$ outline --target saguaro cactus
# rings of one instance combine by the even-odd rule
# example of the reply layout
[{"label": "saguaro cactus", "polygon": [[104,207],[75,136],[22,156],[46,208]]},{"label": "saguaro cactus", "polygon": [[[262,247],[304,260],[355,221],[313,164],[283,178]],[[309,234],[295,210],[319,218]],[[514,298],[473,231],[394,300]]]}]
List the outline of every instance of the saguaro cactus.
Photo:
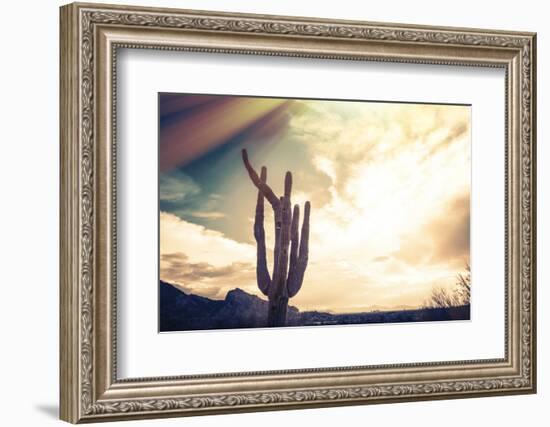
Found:
[{"label": "saguaro cactus", "polygon": [[[257,245],[257,265],[256,272],[258,286],[262,293],[268,297],[268,313],[267,320],[268,326],[284,326],[286,322],[286,317],[289,299],[295,296],[301,288],[308,261],[309,224],[310,210],[310,205],[309,201],[305,203],[304,216],[301,232],[298,231],[299,226],[300,208],[296,204],[291,213],[291,200],[292,178],[291,172],[286,172],[284,190],[284,196],[277,197],[267,183],[267,167],[262,167],[260,177],[249,162],[247,152],[243,149],[242,154],[243,161],[251,180],[258,190],[254,227],[254,234]],[[271,278],[267,266],[264,221],[264,197],[271,205],[274,212],[275,236],[273,276]]]}]

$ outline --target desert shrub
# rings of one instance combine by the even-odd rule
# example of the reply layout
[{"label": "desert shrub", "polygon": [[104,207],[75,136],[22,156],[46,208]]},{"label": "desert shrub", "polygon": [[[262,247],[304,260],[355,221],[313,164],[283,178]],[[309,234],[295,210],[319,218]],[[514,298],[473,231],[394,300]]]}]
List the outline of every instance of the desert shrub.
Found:
[{"label": "desert shrub", "polygon": [[423,304],[423,308],[443,308],[452,307],[470,304],[471,290],[471,271],[469,263],[465,268],[465,272],[456,274],[457,280],[454,287],[451,289],[439,286],[433,287],[428,298]]}]

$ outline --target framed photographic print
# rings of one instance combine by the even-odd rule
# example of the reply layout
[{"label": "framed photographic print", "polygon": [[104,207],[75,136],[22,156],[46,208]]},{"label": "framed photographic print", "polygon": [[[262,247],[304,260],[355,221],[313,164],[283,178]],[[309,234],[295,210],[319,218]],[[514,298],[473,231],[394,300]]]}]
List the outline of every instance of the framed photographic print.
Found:
[{"label": "framed photographic print", "polygon": [[536,392],[535,285],[536,271],[535,92],[536,50],[534,33],[405,25],[73,3],[61,8],[61,418],[72,423],[84,422],[527,393]]}]

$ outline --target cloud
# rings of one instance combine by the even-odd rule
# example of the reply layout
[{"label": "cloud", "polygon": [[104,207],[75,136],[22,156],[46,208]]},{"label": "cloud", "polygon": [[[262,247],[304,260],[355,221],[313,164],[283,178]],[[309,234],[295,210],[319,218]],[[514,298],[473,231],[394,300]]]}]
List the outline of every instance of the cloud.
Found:
[{"label": "cloud", "polygon": [[426,158],[428,158],[436,153],[436,152],[463,137],[466,137],[470,130],[469,121],[464,116],[461,120],[456,123],[452,124],[450,128],[445,128],[446,135],[439,140],[437,144],[433,145],[429,152],[426,154]]},{"label": "cloud", "polygon": [[222,267],[216,267],[206,262],[193,263],[189,262],[189,257],[183,253],[174,253],[170,254],[165,254],[161,256],[161,261],[169,264],[163,271],[169,274],[180,282],[186,282],[192,280],[198,280],[222,277],[231,277],[245,270],[251,270],[252,266],[250,263],[240,263],[236,262]]},{"label": "cloud", "polygon": [[[399,248],[402,238],[422,227],[436,215],[442,214],[444,206],[458,194],[469,192],[470,148],[464,125],[469,128],[469,110],[465,107],[387,104],[352,104],[340,102],[318,105],[310,115],[298,118],[290,124],[311,149],[315,166],[331,179],[329,202],[319,204],[312,201],[316,224],[312,229],[313,238],[318,238],[323,246],[348,253],[353,247],[373,257],[387,256]],[[440,147],[428,156],[433,147]]]},{"label": "cloud", "polygon": [[222,212],[212,211],[191,211],[187,214],[196,218],[211,219],[218,219],[225,218],[226,214]]},{"label": "cloud", "polygon": [[455,260],[460,263],[462,267],[466,264],[469,259],[470,249],[470,200],[469,193],[456,198],[449,203],[446,208],[444,214],[435,219],[426,228],[427,233],[434,237],[434,252],[431,259],[436,262],[454,262]]},{"label": "cloud", "polygon": [[[317,205],[313,202],[310,246],[312,253],[310,257],[320,265],[308,267],[306,278],[333,306],[381,304],[385,305],[402,304],[419,305],[433,285],[452,286],[456,272],[461,270],[469,258],[470,126],[470,108],[461,106],[325,103],[315,105],[308,114],[291,121],[291,129],[310,150],[315,168],[330,179],[328,202]],[[303,298],[303,303],[323,304],[323,299],[299,293],[296,300]]]},{"label": "cloud", "polygon": [[177,284],[194,293],[215,298],[223,298],[228,290],[238,287],[245,289],[249,292],[259,294],[256,284],[255,277],[256,248],[249,244],[237,242],[228,238],[224,234],[184,220],[172,214],[161,212],[160,221],[160,275],[162,280]]},{"label": "cloud", "polygon": [[227,291],[235,287],[240,286],[234,282],[246,280],[248,282],[255,277],[255,267],[250,263],[236,262],[220,267],[216,267],[206,262],[200,262],[194,263],[189,261],[189,257],[185,254],[180,252],[179,253],[163,254],[160,259],[161,267],[161,277],[165,280],[171,283],[178,284],[190,292],[197,292],[203,295],[213,297],[223,297]]},{"label": "cloud", "polygon": [[174,171],[170,173],[162,174],[161,173],[159,185],[159,197],[162,202],[180,202],[192,196],[198,195],[201,191],[200,187],[190,176],[178,171]]},{"label": "cloud", "polygon": [[441,212],[437,212],[429,221],[417,230],[403,237],[399,250],[393,254],[396,258],[404,261],[412,265],[445,264],[460,270],[469,262],[470,250],[470,202],[469,193],[458,196],[445,204]]},{"label": "cloud", "polygon": [[[469,144],[470,112],[468,107],[460,106],[408,104],[335,102],[315,103],[307,103],[308,107],[307,114],[296,115],[290,123],[291,132],[305,144],[309,146],[314,163],[318,170],[331,178],[340,196],[346,196],[346,184],[367,164],[372,166],[414,154],[414,162],[430,160],[433,155],[452,144],[464,140]],[[469,154],[469,145],[463,152]]]},{"label": "cloud", "polygon": [[175,215],[165,212],[161,212],[160,217],[160,242],[161,254],[168,254],[182,252],[186,254],[191,262],[199,262],[206,261],[217,267],[229,264],[233,262],[255,262],[256,250],[255,246],[245,243],[241,243],[228,238],[221,232],[210,230],[203,226],[191,223],[182,219]]}]

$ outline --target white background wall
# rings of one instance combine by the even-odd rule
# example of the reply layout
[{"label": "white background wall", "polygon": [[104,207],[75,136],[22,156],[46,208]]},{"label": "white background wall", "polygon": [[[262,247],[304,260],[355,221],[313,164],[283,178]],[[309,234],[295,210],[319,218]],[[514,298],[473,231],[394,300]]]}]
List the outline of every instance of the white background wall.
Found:
[{"label": "white background wall", "polygon": [[[0,320],[2,327],[0,358],[0,399],[2,406],[0,417],[3,425],[45,426],[57,424],[58,375],[58,12],[59,0],[8,2],[2,5],[0,85],[0,186],[1,192],[0,227]],[[546,189],[550,178],[550,150],[545,143],[550,128],[542,118],[550,116],[550,103],[546,76],[550,74],[550,35],[544,3],[536,0],[487,2],[464,0],[460,2],[414,1],[365,2],[354,0],[327,1],[273,0],[269,1],[223,0],[142,1],[134,0],[133,4],[214,10],[440,25],[538,31],[538,123],[538,177],[539,199],[538,249],[539,253],[538,287],[539,317],[538,323],[539,391],[538,395],[483,398],[459,400],[216,416],[185,419],[129,422],[123,425],[166,425],[211,426],[218,425],[263,426],[312,424],[317,426],[350,423],[391,426],[406,422],[407,426],[474,426],[486,422],[496,426],[529,425],[546,425],[550,400],[550,378],[547,367],[550,351],[550,338],[546,335],[550,321],[548,284],[550,269],[545,259],[550,252],[549,225],[550,195]]]}]

